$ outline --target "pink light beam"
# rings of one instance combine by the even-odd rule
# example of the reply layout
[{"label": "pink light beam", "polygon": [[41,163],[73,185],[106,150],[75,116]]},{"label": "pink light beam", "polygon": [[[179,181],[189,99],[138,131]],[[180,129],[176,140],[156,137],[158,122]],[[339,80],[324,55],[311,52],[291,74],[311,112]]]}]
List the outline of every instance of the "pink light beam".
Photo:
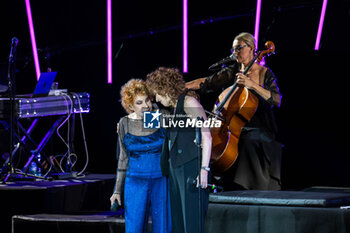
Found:
[{"label": "pink light beam", "polygon": [[183,73],[187,73],[188,71],[188,4],[187,0],[183,0]]},{"label": "pink light beam", "polygon": [[27,15],[29,27],[31,41],[32,47],[33,56],[36,73],[37,79],[38,81],[40,77],[40,67],[38,55],[36,42],[34,29],[32,16],[30,2],[29,0],[25,0]]},{"label": "pink light beam", "polygon": [[260,23],[261,7],[261,1],[263,0],[257,0],[256,12],[255,25],[254,36],[256,43],[256,49],[258,49],[258,45],[259,29]]},{"label": "pink light beam", "polygon": [[320,43],[322,31],[324,22],[325,14],[327,6],[327,0],[323,0],[323,2],[320,18],[318,29],[316,40],[315,46],[314,50],[319,50]]},{"label": "pink light beam", "polygon": [[108,84],[112,84],[112,0],[107,0],[107,82]]}]

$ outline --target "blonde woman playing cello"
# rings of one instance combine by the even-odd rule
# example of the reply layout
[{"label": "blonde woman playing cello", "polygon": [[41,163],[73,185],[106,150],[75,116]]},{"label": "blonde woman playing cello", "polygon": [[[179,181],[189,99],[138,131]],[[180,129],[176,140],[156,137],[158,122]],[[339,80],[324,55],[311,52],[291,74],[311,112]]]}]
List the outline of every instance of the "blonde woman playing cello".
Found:
[{"label": "blonde woman playing cello", "polygon": [[235,162],[228,170],[223,173],[222,180],[225,191],[232,190],[250,189],[261,190],[277,190],[281,189],[280,169],[281,161],[281,144],[275,140],[277,131],[276,124],[272,108],[280,106],[282,96],[279,91],[276,78],[271,70],[255,62],[244,76],[243,72],[254,57],[255,49],[255,39],[250,33],[242,33],[234,38],[231,52],[235,55],[235,63],[204,79],[198,80],[202,83],[194,82],[187,83],[187,88],[194,89],[200,89],[202,94],[225,89],[235,83],[244,86],[254,95],[258,97],[258,105],[256,111],[248,123],[245,124],[241,131],[238,146],[238,156]]}]

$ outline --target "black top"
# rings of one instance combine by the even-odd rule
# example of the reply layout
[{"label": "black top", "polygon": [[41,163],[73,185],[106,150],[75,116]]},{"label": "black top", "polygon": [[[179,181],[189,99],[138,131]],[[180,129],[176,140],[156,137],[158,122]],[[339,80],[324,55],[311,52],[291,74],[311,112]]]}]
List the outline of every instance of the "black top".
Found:
[{"label": "black top", "polygon": [[[169,158],[171,158],[172,166],[177,167],[182,165],[198,157],[197,148],[194,141],[196,136],[195,127],[180,127],[171,127],[167,129],[166,137],[164,141],[162,153],[161,164],[162,172],[164,176],[167,176],[169,172],[168,163]],[[190,118],[184,110],[184,100],[187,94],[183,94],[179,96],[173,120],[174,122],[182,120],[185,121]]]}]

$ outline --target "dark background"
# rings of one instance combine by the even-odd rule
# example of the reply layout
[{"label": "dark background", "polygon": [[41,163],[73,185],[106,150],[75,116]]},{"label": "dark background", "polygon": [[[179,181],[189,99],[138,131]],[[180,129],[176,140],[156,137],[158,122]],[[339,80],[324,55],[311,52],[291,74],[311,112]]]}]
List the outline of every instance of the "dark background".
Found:
[{"label": "dark background", "polygon": [[[120,117],[126,115],[119,102],[121,85],[131,78],[145,78],[146,74],[161,66],[177,67],[182,71],[182,1],[139,0],[113,1],[113,84],[107,84],[106,15],[106,1],[96,0],[50,0],[31,0],[31,7],[40,62],[42,73],[49,67],[58,72],[56,79],[60,87],[73,92],[90,92],[90,113],[83,116],[89,153],[89,162],[87,171],[97,173],[114,173],[116,166],[115,154],[116,146],[116,125]],[[350,0],[329,1],[327,9],[321,42],[320,50],[315,52],[314,47],[322,4],[322,0],[297,1],[283,0],[267,1],[263,0],[259,41],[259,50],[263,49],[264,43],[268,40],[275,42],[276,54],[266,59],[266,66],[270,67],[278,78],[280,90],[283,95],[282,106],[276,110],[280,132],[279,139],[284,145],[282,167],[283,189],[300,189],[311,186],[350,186],[350,175],[348,105],[348,86],[349,46]],[[189,72],[184,75],[187,81],[206,76],[211,74],[207,69],[211,64],[229,55],[233,38],[239,33],[245,31],[254,33],[256,0],[239,1],[197,1],[189,0]],[[19,40],[17,50],[16,77],[17,93],[29,93],[33,91],[36,83],[36,78],[32,56],[31,44],[24,0],[7,0],[0,3],[1,41],[0,46],[1,82],[6,83],[9,51],[12,37],[16,36]],[[75,145],[78,161],[75,169],[79,171],[86,161],[80,125],[77,120]],[[46,149],[55,154],[64,153],[65,149],[58,138],[54,137]],[[118,56],[115,55],[123,44]],[[210,110],[204,101],[203,105]]]}]

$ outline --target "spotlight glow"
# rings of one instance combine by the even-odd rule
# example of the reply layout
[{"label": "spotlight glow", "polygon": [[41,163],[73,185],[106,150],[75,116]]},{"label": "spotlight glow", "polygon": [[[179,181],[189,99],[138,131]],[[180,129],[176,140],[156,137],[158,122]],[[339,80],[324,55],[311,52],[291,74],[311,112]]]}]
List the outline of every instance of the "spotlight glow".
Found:
[{"label": "spotlight glow", "polygon": [[261,7],[261,0],[257,0],[256,12],[255,25],[254,36],[256,43],[256,49],[258,49],[258,45],[259,29],[260,23]]},{"label": "spotlight glow", "polygon": [[31,9],[30,2],[29,0],[25,0],[27,16],[28,20],[30,35],[32,47],[33,57],[35,68],[36,72],[37,80],[39,80],[40,74],[40,67],[38,55],[37,49],[35,36],[33,23]]},{"label": "spotlight glow", "polygon": [[324,22],[325,14],[327,6],[327,0],[323,0],[323,2],[320,18],[318,29],[316,40],[315,47],[314,49],[317,50],[319,50],[320,43],[322,31]]},{"label": "spotlight glow", "polygon": [[187,0],[183,0],[183,73],[187,73],[188,71],[188,4]]},{"label": "spotlight glow", "polygon": [[107,83],[110,84],[112,83],[112,0],[107,0]]}]

